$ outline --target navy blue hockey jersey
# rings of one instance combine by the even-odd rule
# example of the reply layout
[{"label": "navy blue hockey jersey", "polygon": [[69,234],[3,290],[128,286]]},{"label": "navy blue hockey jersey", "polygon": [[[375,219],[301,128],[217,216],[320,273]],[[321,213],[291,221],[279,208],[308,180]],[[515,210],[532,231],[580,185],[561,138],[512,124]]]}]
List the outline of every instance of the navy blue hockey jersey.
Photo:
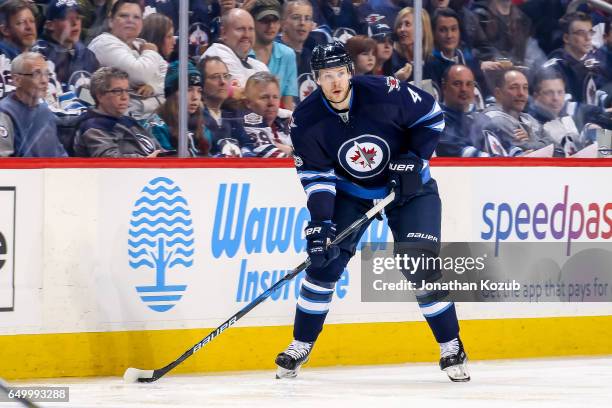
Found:
[{"label": "navy blue hockey jersey", "polygon": [[431,95],[394,77],[374,76],[358,76],[351,79],[353,89],[347,120],[329,106],[320,89],[313,92],[295,110],[291,127],[291,138],[294,146],[296,169],[308,198],[308,207],[312,220],[330,220],[333,215],[335,194],[337,189],[354,196],[369,199],[383,198],[387,193],[388,172],[387,167],[389,160],[407,154],[415,155],[424,161],[422,175],[423,183],[430,179],[428,161],[434,151],[444,127],[443,111]]}]

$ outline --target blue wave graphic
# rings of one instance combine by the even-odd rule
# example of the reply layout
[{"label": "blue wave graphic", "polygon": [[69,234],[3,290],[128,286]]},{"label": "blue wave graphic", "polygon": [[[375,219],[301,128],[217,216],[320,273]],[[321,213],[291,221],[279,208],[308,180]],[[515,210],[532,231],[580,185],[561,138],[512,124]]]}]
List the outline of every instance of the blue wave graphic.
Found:
[{"label": "blue wave graphic", "polygon": [[129,265],[134,269],[137,269],[142,266],[146,266],[150,268],[155,268],[155,265],[150,261],[146,259],[144,259],[137,262],[135,262],[129,261]]},{"label": "blue wave graphic", "polygon": [[170,268],[177,265],[182,265],[186,267],[190,267],[193,265],[193,261],[191,260],[189,260],[187,261],[182,258],[176,258],[167,266]]},{"label": "blue wave graphic", "polygon": [[169,237],[173,235],[181,234],[187,236],[193,235],[193,229],[185,229],[181,227],[177,227],[171,230],[161,227],[154,230],[151,230],[145,227],[141,229],[136,231],[129,230],[129,235],[132,237],[137,238],[142,235],[155,236],[161,234],[165,235],[165,236]]},{"label": "blue wave graphic", "polygon": [[163,197],[159,197],[154,200],[149,199],[148,197],[142,197],[137,200],[135,204],[136,207],[143,204],[148,204],[152,206],[160,205],[161,203],[169,205],[168,206],[177,204],[178,203],[188,205],[186,200],[182,196],[178,196],[170,200]]},{"label": "blue wave graphic", "polygon": [[160,292],[180,292],[185,291],[187,285],[173,285],[161,286],[157,285],[155,286],[140,286],[136,287],[137,292],[140,293],[147,292],[145,293]]},{"label": "blue wave graphic", "polygon": [[[146,238],[142,238],[136,241],[128,240],[128,245],[133,248],[136,248],[142,245],[148,246],[153,248],[157,246],[157,241],[150,240]],[[186,240],[181,237],[177,237],[171,240],[166,241],[166,246],[171,247],[176,245],[181,244],[189,248],[194,243],[194,239]]]},{"label": "blue wave graphic", "polygon": [[139,227],[142,225],[147,225],[153,227],[159,225],[164,225],[171,226],[174,224],[182,224],[187,226],[191,225],[191,221],[192,220],[180,217],[178,217],[171,220],[164,218],[160,218],[152,220],[145,218],[141,219],[137,221],[130,221],[130,225],[134,227]]},{"label": "blue wave graphic", "polygon": [[177,301],[181,299],[182,295],[163,295],[159,296],[141,296],[141,299],[146,302],[161,301]]},{"label": "blue wave graphic", "polygon": [[173,267],[180,266],[187,268],[193,266],[194,245],[192,222],[187,200],[182,196],[180,187],[167,177],[156,177],[145,185],[134,205],[128,233],[128,250],[129,266],[134,269],[145,267],[151,270],[152,274],[147,286],[137,286],[136,289],[142,301],[152,310],[159,312],[164,312],[171,309],[183,296],[176,292],[184,292],[188,285],[166,285],[170,271]]},{"label": "blue wave graphic", "polygon": [[148,251],[143,248],[137,251],[128,250],[128,255],[131,257],[136,258],[145,255],[149,255],[149,251]]},{"label": "blue wave graphic", "polygon": [[153,179],[148,183],[154,185],[164,182],[162,183],[165,183],[170,185],[174,185],[174,183],[172,180],[165,177],[158,177]]},{"label": "blue wave graphic", "polygon": [[137,217],[143,214],[154,216],[160,214],[165,214],[170,216],[178,213],[182,214],[186,216],[190,216],[190,212],[188,209],[181,207],[175,207],[166,209],[164,208],[157,208],[151,209],[146,207],[142,207],[137,210],[133,211],[132,216]]},{"label": "blue wave graphic", "polygon": [[164,312],[169,310],[175,306],[174,304],[171,304],[167,305],[147,305],[149,308],[157,312]]},{"label": "blue wave graphic", "polygon": [[175,253],[177,256],[181,255],[186,257],[190,257],[193,256],[194,252],[194,250],[193,249],[187,250],[185,250],[181,248],[177,248],[175,252]]},{"label": "blue wave graphic", "polygon": [[170,196],[180,192],[181,191],[179,187],[178,186],[174,186],[174,188],[170,189],[164,186],[160,186],[156,188],[151,188],[147,186],[141,191],[144,193],[151,194],[149,195],[154,195],[162,193],[164,193]]}]

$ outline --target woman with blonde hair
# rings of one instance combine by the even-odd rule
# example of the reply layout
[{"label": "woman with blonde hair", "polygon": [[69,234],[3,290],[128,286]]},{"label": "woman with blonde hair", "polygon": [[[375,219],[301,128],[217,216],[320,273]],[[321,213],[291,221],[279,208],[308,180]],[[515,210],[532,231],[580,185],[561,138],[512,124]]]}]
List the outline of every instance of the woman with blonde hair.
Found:
[{"label": "woman with blonde hair", "polygon": [[[393,28],[394,39],[393,54],[391,59],[392,63],[392,70],[397,78],[401,80],[412,80],[413,65],[414,57],[414,20],[413,22],[414,10],[412,7],[405,7],[398,12]],[[423,8],[422,13],[422,31],[423,35],[422,52],[422,62],[432,53],[433,49],[434,43],[429,14]]]}]

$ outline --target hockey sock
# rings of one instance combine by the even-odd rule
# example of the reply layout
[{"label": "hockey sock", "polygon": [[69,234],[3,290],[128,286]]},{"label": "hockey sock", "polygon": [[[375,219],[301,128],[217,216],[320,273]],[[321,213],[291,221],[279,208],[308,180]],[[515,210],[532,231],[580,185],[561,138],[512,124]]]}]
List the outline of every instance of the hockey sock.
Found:
[{"label": "hockey sock", "polygon": [[304,342],[314,342],[317,338],[322,329],[333,295],[335,283],[318,281],[308,276],[302,282],[300,293],[296,307],[296,312],[294,326],[294,339]]},{"label": "hockey sock", "polygon": [[419,304],[420,308],[434,335],[438,343],[446,343],[457,337],[459,333],[459,327],[455,307],[453,302],[440,302],[436,301],[428,304]]}]

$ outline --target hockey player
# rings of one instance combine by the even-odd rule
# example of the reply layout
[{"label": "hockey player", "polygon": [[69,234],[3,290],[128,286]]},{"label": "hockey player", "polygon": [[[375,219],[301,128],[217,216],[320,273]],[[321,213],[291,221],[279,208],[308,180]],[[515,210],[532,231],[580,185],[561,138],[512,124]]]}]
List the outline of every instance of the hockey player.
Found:
[{"label": "hockey player", "polygon": [[[305,99],[294,112],[291,127],[291,138],[294,145],[296,170],[306,193],[311,219],[305,230],[307,249],[311,264],[306,271],[296,308],[293,342],[276,357],[277,378],[295,377],[299,369],[308,359],[326,318],[336,282],[355,251],[358,242],[367,225],[337,245],[329,245],[337,230],[341,231],[371,208],[372,200],[385,197],[389,191],[388,185],[394,185],[396,200],[387,207],[386,213],[398,252],[412,256],[437,256],[439,252],[441,205],[435,180],[431,178],[428,163],[444,127],[443,113],[432,96],[393,77],[373,76],[353,77],[352,63],[341,42],[334,43],[317,46],[313,51],[311,66],[319,88]],[[466,356],[459,335],[459,327],[453,302],[444,301],[445,292],[416,292],[419,306],[441,348],[440,366],[453,381],[468,381],[470,377],[466,368]],[[434,282],[441,277],[441,272],[420,270],[413,275],[403,272],[409,280]]]}]

